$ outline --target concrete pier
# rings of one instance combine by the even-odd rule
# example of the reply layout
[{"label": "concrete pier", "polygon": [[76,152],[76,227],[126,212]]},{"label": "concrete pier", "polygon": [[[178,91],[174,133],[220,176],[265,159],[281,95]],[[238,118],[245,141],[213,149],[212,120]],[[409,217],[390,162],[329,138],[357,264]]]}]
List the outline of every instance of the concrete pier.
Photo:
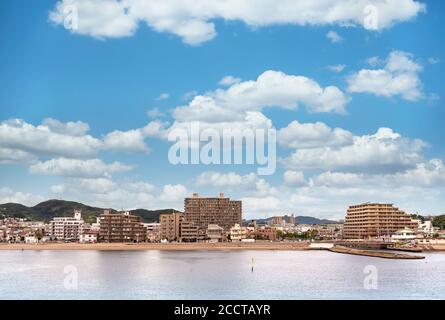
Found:
[{"label": "concrete pier", "polygon": [[349,248],[341,246],[335,246],[327,250],[332,252],[345,254],[349,254],[366,256],[382,258],[391,259],[422,259],[426,258],[424,256],[412,255],[405,254],[392,252],[385,252],[365,250]]}]

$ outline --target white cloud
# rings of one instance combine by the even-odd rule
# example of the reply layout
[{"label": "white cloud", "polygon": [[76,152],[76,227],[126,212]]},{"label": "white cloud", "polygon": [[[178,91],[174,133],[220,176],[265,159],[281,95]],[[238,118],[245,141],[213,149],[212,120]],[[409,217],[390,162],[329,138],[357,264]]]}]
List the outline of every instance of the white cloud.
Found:
[{"label": "white cloud", "polygon": [[159,108],[155,107],[146,112],[148,117],[153,119],[163,117],[166,115],[162,112],[161,112]]},{"label": "white cloud", "polygon": [[337,64],[339,65],[334,65],[328,66],[328,69],[333,72],[338,73],[342,72],[346,67],[346,65],[344,64]]},{"label": "white cloud", "polygon": [[8,164],[29,163],[33,163],[37,161],[37,157],[30,153],[24,151],[11,148],[0,148],[0,164]]},{"label": "white cloud", "polygon": [[165,185],[162,192],[159,197],[160,201],[168,203],[179,202],[183,203],[184,198],[188,195],[187,189],[183,185],[179,184],[174,185],[168,184],[166,185]]},{"label": "white cloud", "polygon": [[7,187],[0,187],[0,204],[9,203],[17,203],[22,204],[28,206],[33,206],[45,200],[43,196],[25,192],[18,192],[11,189]]},{"label": "white cloud", "polygon": [[158,101],[160,101],[168,99],[170,96],[168,93],[162,93],[155,99]]},{"label": "white cloud", "polygon": [[42,121],[42,125],[47,127],[53,132],[66,135],[77,136],[82,136],[86,135],[90,128],[88,124],[80,121],[74,122],[70,122],[64,123],[58,120],[50,118],[47,118]]},{"label": "white cloud", "polygon": [[236,77],[230,76],[231,75],[223,77],[219,82],[219,85],[226,86],[230,86],[234,84],[240,83],[241,81],[241,79]]},{"label": "white cloud", "polygon": [[366,63],[368,64],[372,67],[376,67],[385,63],[379,58],[381,57],[375,56],[374,56],[367,59],[366,58]]},{"label": "white cloud", "polygon": [[117,130],[107,134],[101,139],[86,134],[89,129],[88,124],[79,121],[63,123],[54,119],[46,119],[39,125],[35,126],[20,119],[11,119],[0,123],[0,164],[9,163],[35,163],[39,158],[56,157],[80,159],[78,158],[94,158],[101,150],[107,150],[141,152],[148,152],[149,148],[145,141],[149,137],[163,137],[167,133],[166,128],[168,124],[157,120],[148,123],[145,127],[126,131],[121,131]]},{"label": "white cloud", "polygon": [[432,159],[428,161],[416,164],[414,168],[403,171],[390,174],[374,174],[360,173],[338,172],[324,172],[316,176],[311,179],[311,184],[315,186],[334,187],[354,187],[371,188],[377,186],[388,189],[393,188],[398,188],[402,186],[429,187],[445,187],[445,167],[443,161],[439,159]]},{"label": "white cloud", "polygon": [[244,189],[255,188],[257,180],[257,177],[255,173],[250,173],[246,175],[240,175],[236,173],[232,172],[227,173],[211,172],[204,172],[196,178],[196,182],[197,186],[204,187],[211,187],[222,188],[223,191],[227,188]]},{"label": "white cloud", "polygon": [[149,123],[145,126],[146,127],[124,131],[116,130],[108,134],[104,138],[104,147],[108,149],[123,151],[136,152],[142,152],[146,153],[149,152],[149,148],[145,141],[149,137],[162,137],[165,133],[165,128],[167,125],[167,123],[161,122],[156,120]]},{"label": "white cloud", "polygon": [[49,126],[47,120],[45,124],[35,126],[27,123],[19,119],[11,119],[0,123],[0,147],[18,150],[31,154],[44,155],[50,155],[79,158],[94,156],[102,146],[102,141],[89,135],[77,135],[84,131],[86,126],[82,125],[59,124],[54,132],[55,124],[53,121]]},{"label": "white cloud", "polygon": [[31,173],[49,175],[71,177],[82,177],[95,178],[104,176],[109,177],[113,173],[128,171],[132,169],[132,167],[118,162],[114,162],[108,165],[99,159],[82,160],[76,159],[56,158],[58,159],[53,159],[43,162],[39,162],[31,165],[29,169]]},{"label": "white cloud", "polygon": [[423,160],[422,152],[426,145],[422,140],[411,140],[403,137],[399,134],[388,128],[380,128],[374,135],[354,136],[352,145],[347,145],[339,148],[325,147],[309,149],[301,149],[297,150],[290,156],[282,161],[288,168],[317,168],[327,170],[340,170],[374,172],[391,172],[402,171],[413,167]]},{"label": "white cloud", "polygon": [[310,123],[300,123],[295,120],[290,123],[287,127],[283,128],[278,131],[278,143],[284,147],[293,148],[317,148],[325,146],[326,147],[336,147],[350,145],[353,143],[353,136],[350,132],[340,128],[332,129],[322,122]]},{"label": "white cloud", "polygon": [[110,149],[123,151],[136,152],[148,152],[149,148],[145,141],[145,137],[141,129],[133,129],[132,130],[124,131],[117,130],[110,133],[105,136],[104,139],[105,146]]},{"label": "white cloud", "polygon": [[55,185],[51,186],[51,192],[57,194],[63,194],[65,191],[65,185],[61,184],[57,185]]},{"label": "white cloud", "polygon": [[316,82],[306,77],[290,75],[281,72],[269,70],[261,74],[256,80],[246,81],[234,84],[226,89],[218,89],[205,95],[197,95],[188,105],[177,107],[172,114],[177,121],[198,121],[213,122],[236,121],[244,118],[246,111],[260,111],[266,107],[278,107],[288,109],[295,109],[301,104],[305,105],[310,112],[330,112],[345,113],[345,105],[349,102],[349,98],[341,90],[334,86],[322,87]]},{"label": "white cloud", "polygon": [[[225,0],[221,1],[205,0],[166,0],[162,1],[150,0],[63,0],[58,2],[49,15],[49,20],[58,25],[64,25],[67,17],[66,6],[75,4],[78,14],[78,23],[77,28],[71,28],[70,32],[83,35],[88,35],[98,38],[113,38],[126,37],[134,35],[140,23],[144,22],[152,29],[158,32],[167,32],[177,35],[187,44],[196,45],[214,38],[217,34],[214,20],[221,19],[227,21],[241,21],[252,27],[259,27],[290,24],[303,26],[312,25],[364,26],[365,22],[364,9],[370,4],[369,0],[342,0],[300,1],[288,0],[282,1],[278,7],[274,0],[262,0],[260,5],[257,0]],[[418,1],[410,0],[395,0],[372,2],[378,12],[378,29],[390,28],[393,24],[410,20],[426,10],[426,6]]]},{"label": "white cloud", "polygon": [[344,39],[336,32],[331,30],[326,35],[326,36],[331,42],[332,43],[339,43],[343,42]]},{"label": "white cloud", "polygon": [[305,183],[304,173],[301,171],[297,171],[287,170],[283,175],[284,182],[288,185],[291,186],[299,186]]},{"label": "white cloud", "polygon": [[[371,93],[376,95],[385,97],[400,96],[406,100],[413,101],[419,100],[422,96],[422,83],[419,77],[418,73],[422,70],[422,66],[414,61],[412,55],[408,53],[400,51],[392,51],[386,60],[386,63],[383,69],[363,69],[350,75],[347,80],[349,92],[360,93]],[[371,63],[375,63],[373,60]]]}]

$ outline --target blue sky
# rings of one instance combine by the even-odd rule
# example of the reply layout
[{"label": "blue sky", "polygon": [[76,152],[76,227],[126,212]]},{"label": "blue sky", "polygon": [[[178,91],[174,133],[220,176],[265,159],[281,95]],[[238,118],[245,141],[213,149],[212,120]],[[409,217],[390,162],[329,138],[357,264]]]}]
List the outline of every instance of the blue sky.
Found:
[{"label": "blue sky", "polygon": [[[89,12],[88,1],[67,0],[56,5],[56,1],[1,1],[0,6],[0,87],[1,137],[0,146],[0,202],[20,202],[30,205],[49,198],[74,200],[105,207],[126,208],[142,207],[150,209],[172,207],[182,209],[183,197],[196,191],[209,197],[221,192],[244,201],[245,217],[260,217],[283,213],[305,214],[329,218],[342,218],[348,205],[363,201],[389,201],[410,212],[437,214],[443,212],[445,177],[444,161],[445,111],[443,102],[444,46],[440,31],[444,29],[445,4],[441,1],[400,0],[396,7],[378,7],[382,26],[378,31],[367,30],[357,22],[357,13],[352,13],[347,22],[352,25],[344,27],[344,17],[325,22],[319,17],[301,24],[299,14],[289,9],[289,17],[273,19],[275,10],[265,10],[272,2],[264,1],[265,13],[250,7],[232,11],[229,5],[224,9],[203,6],[205,12],[189,12],[175,1],[166,1],[166,8],[179,14],[166,17],[152,7],[128,0],[129,12],[142,18],[117,14],[102,14],[113,1],[98,1],[99,11]],[[255,166],[217,165],[171,165],[166,157],[171,143],[164,138],[169,129],[188,120],[174,114],[180,105],[193,112],[192,102],[199,96],[215,98],[218,89],[224,93],[216,103],[223,113],[231,109],[233,100],[245,104],[239,112],[255,112],[269,120],[278,132],[278,168],[273,176],[257,176]],[[332,85],[337,91],[335,99],[345,99],[336,110],[328,97],[322,97],[328,113],[311,104],[318,91],[300,87],[293,94],[292,77],[306,77],[323,89]],[[255,81],[272,103],[259,101],[255,108],[249,110],[251,96],[242,93],[233,98],[226,92],[247,81]],[[63,6],[74,4],[78,9],[79,29],[70,31],[63,27]],[[290,88],[284,98],[257,78],[269,70],[281,87]],[[152,123],[161,125],[156,132],[141,135],[139,130]],[[240,79],[229,87],[218,84],[222,78],[229,75]],[[72,137],[85,146],[91,141],[91,150],[75,152],[76,145],[71,142]],[[319,1],[318,11],[331,10],[336,1]],[[106,136],[116,131],[120,140],[110,147]],[[339,143],[335,128],[343,129],[348,141]],[[298,103],[298,108],[289,109],[279,104],[283,100]],[[228,119],[223,125],[234,123],[251,126],[242,119]],[[326,36],[333,31],[342,39],[336,44]],[[304,139],[312,139],[310,148],[302,147]],[[344,65],[339,73],[328,67]],[[285,9],[289,1],[274,4]],[[77,130],[74,134],[67,129],[66,123]],[[209,123],[216,127],[220,121],[216,118]],[[184,27],[191,20],[200,24]],[[215,30],[209,36],[208,23]],[[141,150],[141,143],[151,151]],[[365,5],[374,1],[359,1]],[[310,10],[303,5],[299,10]]]}]

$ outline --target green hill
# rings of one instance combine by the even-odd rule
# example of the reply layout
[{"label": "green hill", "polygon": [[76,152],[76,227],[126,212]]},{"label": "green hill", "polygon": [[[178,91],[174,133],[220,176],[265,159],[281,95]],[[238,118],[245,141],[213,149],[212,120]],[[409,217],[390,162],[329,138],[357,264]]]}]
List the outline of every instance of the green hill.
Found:
[{"label": "green hill", "polygon": [[[40,203],[33,207],[27,207],[21,204],[13,203],[0,204],[0,217],[3,218],[7,217],[24,218],[31,220],[48,222],[54,217],[58,217],[73,216],[74,209],[78,209],[82,210],[82,216],[86,222],[92,223],[96,221],[96,217],[103,213],[104,208],[92,207],[78,202],[59,200],[49,200],[44,202]],[[144,222],[154,222],[159,221],[160,214],[174,212],[177,210],[171,209],[152,210],[140,209],[130,210],[130,213],[141,217]],[[113,212],[117,212],[115,209],[107,209]]]}]

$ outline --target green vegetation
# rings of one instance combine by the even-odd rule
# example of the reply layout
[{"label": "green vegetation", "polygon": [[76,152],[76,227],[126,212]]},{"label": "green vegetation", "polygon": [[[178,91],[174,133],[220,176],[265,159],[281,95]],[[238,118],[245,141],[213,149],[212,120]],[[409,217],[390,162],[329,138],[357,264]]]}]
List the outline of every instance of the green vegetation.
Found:
[{"label": "green vegetation", "polygon": [[434,227],[438,227],[442,230],[445,229],[445,215],[439,215],[441,216],[436,216],[434,217],[432,222]]},{"label": "green vegetation", "polygon": [[[25,218],[29,220],[48,222],[54,217],[58,216],[62,217],[73,216],[74,209],[78,209],[82,210],[82,216],[85,221],[89,223],[92,223],[96,221],[96,217],[103,213],[103,208],[92,207],[76,202],[60,200],[49,200],[44,202],[40,203],[33,207],[27,207],[20,204],[13,203],[1,204],[0,207],[0,218],[4,218],[8,217],[15,218]],[[131,210],[130,213],[141,217],[143,221],[148,223],[158,221],[160,214],[173,212],[177,210],[172,209],[154,210],[137,209],[135,210]],[[116,212],[116,210],[108,209],[112,212]]]},{"label": "green vegetation", "polygon": [[426,220],[424,216],[416,214],[411,214],[411,218],[413,219],[417,219],[422,221],[422,223],[426,221],[424,220]]},{"label": "green vegetation", "polygon": [[310,230],[306,232],[300,232],[302,233],[294,232],[290,232],[286,233],[280,230],[278,230],[277,233],[278,238],[282,239],[295,240],[299,239],[304,240],[311,240],[316,238],[317,234],[317,230]]}]

